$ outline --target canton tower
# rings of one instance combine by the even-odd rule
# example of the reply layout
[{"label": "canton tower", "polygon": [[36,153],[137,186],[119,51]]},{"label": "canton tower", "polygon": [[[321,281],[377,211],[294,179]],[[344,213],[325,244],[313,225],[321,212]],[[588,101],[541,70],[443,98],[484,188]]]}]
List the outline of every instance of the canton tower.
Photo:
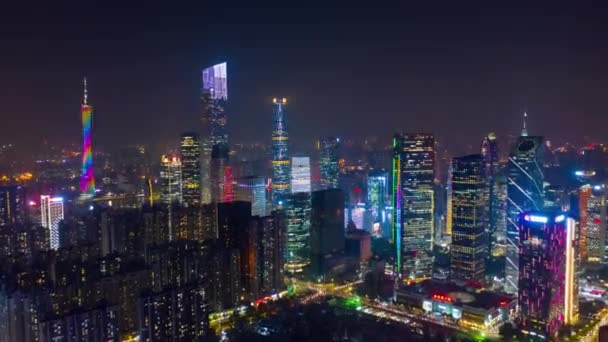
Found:
[{"label": "canton tower", "polygon": [[88,95],[87,90],[87,81],[84,77],[84,90],[83,103],[81,106],[81,111],[83,130],[83,142],[82,165],[80,185],[81,197],[93,197],[95,194],[95,182],[93,166],[92,141],[91,139],[92,117],[92,107],[87,104],[87,99]]}]

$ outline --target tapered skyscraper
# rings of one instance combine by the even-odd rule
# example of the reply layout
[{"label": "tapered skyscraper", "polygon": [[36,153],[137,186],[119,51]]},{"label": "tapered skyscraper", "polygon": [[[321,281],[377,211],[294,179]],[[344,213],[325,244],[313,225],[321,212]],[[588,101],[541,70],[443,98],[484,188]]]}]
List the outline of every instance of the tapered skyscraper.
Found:
[{"label": "tapered skyscraper", "polygon": [[537,211],[542,210],[544,205],[543,182],[544,178],[542,153],[543,149],[543,137],[535,136],[528,136],[525,120],[521,135],[513,147],[509,157],[507,173],[507,244],[505,274],[506,278],[505,287],[505,293],[517,293],[519,274],[519,251],[520,247],[519,218],[524,211]]},{"label": "tapered skyscraper", "polygon": [[228,136],[226,128],[227,120],[226,106],[228,99],[227,76],[227,65],[225,62],[208,67],[202,71],[202,84],[203,126],[203,149],[201,165],[202,199],[203,203],[211,203],[210,172],[210,162],[212,149],[215,144],[228,144]]},{"label": "tapered skyscraper", "polygon": [[80,186],[81,197],[93,197],[95,194],[95,179],[93,167],[92,136],[91,136],[93,108],[86,103],[88,99],[87,84],[86,78],[84,78],[84,90],[83,103],[81,106],[81,112],[83,131],[83,140],[82,163]]},{"label": "tapered skyscraper", "polygon": [[412,279],[429,278],[432,274],[433,258],[432,254],[434,219],[434,170],[435,160],[434,135],[424,133],[410,133],[402,135],[396,135],[393,140],[392,194],[393,218],[392,240],[395,247],[395,271],[405,279]]},{"label": "tapered skyscraper", "polygon": [[282,206],[286,197],[290,192],[291,169],[289,151],[289,138],[286,123],[285,112],[284,110],[288,100],[285,98],[280,99],[274,98],[273,101],[274,108],[272,142],[272,150],[273,154],[272,167],[273,172],[272,181],[272,196],[273,206],[278,207]]}]

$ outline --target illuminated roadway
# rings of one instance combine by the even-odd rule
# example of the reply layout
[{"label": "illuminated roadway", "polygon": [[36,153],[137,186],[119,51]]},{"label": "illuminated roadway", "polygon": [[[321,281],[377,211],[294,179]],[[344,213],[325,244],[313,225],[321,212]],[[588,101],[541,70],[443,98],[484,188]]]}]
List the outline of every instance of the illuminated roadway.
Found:
[{"label": "illuminated roadway", "polygon": [[[448,329],[476,336],[480,336],[497,339],[501,336],[494,334],[481,335],[479,331],[465,328],[455,323],[438,320],[427,316],[412,314],[397,306],[392,304],[381,303],[364,298],[359,298],[361,305],[357,310],[364,313],[380,318],[388,319],[414,327],[418,327],[423,324],[439,326]],[[358,281],[337,286],[331,283],[327,284],[323,284],[291,279],[292,283],[299,287],[304,287],[317,292],[301,299],[301,303],[305,304],[319,300],[328,295],[345,299],[353,298],[352,291],[355,285],[359,285],[362,281]]]},{"label": "illuminated roadway", "polygon": [[565,341],[573,341],[590,342],[594,342],[599,340],[599,329],[600,327],[608,324],[608,309],[604,308],[600,312],[596,314],[596,318],[592,321],[587,324],[576,331],[574,335],[570,337],[565,339]]}]

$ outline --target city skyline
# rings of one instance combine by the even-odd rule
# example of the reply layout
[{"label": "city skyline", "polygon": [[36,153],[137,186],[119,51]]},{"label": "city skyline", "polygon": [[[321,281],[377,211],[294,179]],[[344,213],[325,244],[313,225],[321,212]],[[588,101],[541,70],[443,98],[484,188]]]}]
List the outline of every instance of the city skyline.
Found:
[{"label": "city skyline", "polygon": [[[600,128],[606,125],[605,113],[608,109],[597,92],[607,72],[599,63],[606,51],[591,44],[591,38],[608,30],[598,23],[599,12],[583,7],[553,9],[555,16],[544,16],[536,23],[537,8],[505,8],[503,13],[484,7],[468,22],[442,16],[443,11],[467,12],[466,6],[449,6],[441,10],[413,6],[410,11],[395,10],[405,16],[400,20],[392,14],[379,26],[380,14],[373,11],[360,26],[330,10],[318,17],[326,37],[317,30],[308,30],[302,18],[312,10],[301,8],[302,15],[289,11],[283,20],[274,16],[281,8],[239,9],[217,8],[220,13],[232,12],[231,20],[220,22],[210,16],[208,25],[199,24],[197,14],[205,11],[171,10],[176,15],[167,25],[179,20],[185,22],[160,35],[151,20],[132,15],[138,8],[129,8],[117,13],[101,8],[89,9],[91,25],[77,33],[72,32],[72,24],[50,25],[35,11],[26,15],[39,19],[29,32],[20,32],[23,24],[11,19],[5,22],[19,32],[6,43],[13,57],[3,56],[3,88],[7,89],[5,101],[0,101],[0,114],[6,122],[0,132],[4,138],[32,151],[43,140],[77,141],[77,109],[81,77],[88,76],[96,110],[95,122],[96,144],[107,147],[135,142],[165,146],[176,143],[170,138],[200,124],[200,72],[204,67],[226,60],[231,66],[230,135],[244,141],[269,142],[267,118],[272,109],[268,104],[274,94],[283,94],[290,99],[291,125],[302,128],[292,133],[293,144],[310,145],[321,135],[351,136],[360,139],[374,135],[389,143],[392,132],[383,127],[417,131],[433,131],[440,142],[449,143],[452,155],[467,154],[487,132],[495,131],[500,139],[517,134],[521,112],[528,110],[530,134],[545,136],[559,144],[569,140],[578,143],[605,139]],[[19,42],[37,43],[46,40],[51,32],[48,65],[63,70],[60,82],[48,71],[40,72],[33,59],[33,51]],[[317,48],[325,57],[310,58],[305,62],[297,51]],[[68,9],[51,7],[44,9],[61,17],[83,9],[76,6]],[[99,33],[93,29],[112,18],[117,27]],[[142,39],[132,46],[113,39],[124,32],[127,42],[140,35]],[[151,19],[160,17],[165,9],[152,7],[144,11]],[[248,12],[270,19],[264,26],[247,18]],[[267,35],[282,24],[293,29],[279,35]],[[31,130],[36,139],[23,139],[16,131]],[[317,135],[313,122],[330,118]],[[325,42],[338,37],[346,38],[338,46],[330,47]],[[562,51],[564,44],[579,44],[581,49]],[[353,48],[365,43],[371,45],[357,54]],[[352,19],[362,17],[361,10],[351,9]],[[46,121],[48,125],[31,127],[31,121]],[[26,96],[36,97],[36,105],[22,100]],[[583,114],[590,124],[586,126],[576,119]],[[426,26],[440,25],[434,31],[424,33]],[[445,57],[433,57],[443,45]],[[586,19],[587,26],[574,21],[576,16]],[[352,73],[364,77],[358,82],[352,82]],[[235,36],[246,28],[251,28],[241,39]],[[478,29],[489,24],[491,35]],[[374,43],[369,43],[371,36],[383,37]],[[384,100],[380,103],[368,100],[379,96]],[[403,32],[416,31],[420,36],[409,33],[398,39]],[[568,35],[550,33],[553,28]],[[457,135],[449,128],[458,124]],[[454,27],[454,33],[446,33],[447,27]],[[250,41],[244,47],[237,39]],[[242,124],[255,117],[251,126]],[[364,72],[367,67],[375,69],[373,73]],[[387,48],[388,54],[375,55]]]},{"label": "city skyline", "polygon": [[376,341],[608,341],[608,136],[608,105],[601,94],[608,72],[603,62],[608,53],[601,43],[608,32],[602,11],[585,5],[534,7],[461,4],[356,7],[333,4],[236,5],[202,2],[198,7],[76,4],[9,8],[10,18],[0,18],[0,39],[8,22],[0,68],[0,116],[0,342],[68,340],[98,341]]}]

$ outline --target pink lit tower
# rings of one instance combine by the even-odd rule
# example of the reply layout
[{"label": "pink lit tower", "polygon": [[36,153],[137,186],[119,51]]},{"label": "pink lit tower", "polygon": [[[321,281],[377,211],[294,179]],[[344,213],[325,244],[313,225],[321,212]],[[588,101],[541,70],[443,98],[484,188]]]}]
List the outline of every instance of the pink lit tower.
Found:
[{"label": "pink lit tower", "polygon": [[84,92],[83,103],[81,106],[81,111],[83,130],[83,141],[82,164],[82,168],[80,186],[81,196],[84,198],[89,198],[95,196],[95,180],[93,166],[93,158],[91,134],[92,122],[92,114],[93,110],[91,106],[87,104],[87,99],[88,95],[87,90],[87,81],[85,76],[84,81]]}]

